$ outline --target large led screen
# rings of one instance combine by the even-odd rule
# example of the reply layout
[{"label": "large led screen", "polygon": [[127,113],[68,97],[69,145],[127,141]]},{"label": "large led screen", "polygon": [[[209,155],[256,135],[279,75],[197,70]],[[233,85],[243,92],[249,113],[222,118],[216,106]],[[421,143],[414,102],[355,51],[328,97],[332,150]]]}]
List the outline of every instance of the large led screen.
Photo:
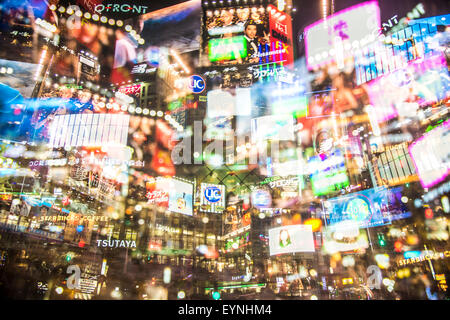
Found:
[{"label": "large led screen", "polygon": [[193,185],[188,182],[184,182],[176,179],[172,179],[171,188],[169,192],[169,211],[183,214],[191,216],[193,215]]},{"label": "large led screen", "polygon": [[347,8],[327,17],[325,21],[323,19],[305,28],[305,39],[307,63],[309,69],[342,59],[351,52],[352,45],[357,42],[359,46],[361,40],[368,40],[371,36],[374,30],[378,30],[380,26],[380,12],[377,1],[369,1]]},{"label": "large led screen", "polygon": [[364,190],[335,198],[329,199],[324,203],[325,209],[330,218],[328,223],[332,225],[344,221],[351,221],[356,223],[361,228],[366,228],[389,224],[391,223],[391,217],[389,209],[389,205],[388,190],[384,187],[375,188]]},{"label": "large led screen", "polygon": [[303,252],[314,252],[315,250],[313,237],[312,226],[310,225],[290,225],[269,229],[269,243],[270,255],[275,255],[288,253]]},{"label": "large led screen", "polygon": [[450,174],[450,164],[449,160],[450,152],[450,120],[447,120],[441,125],[425,134],[409,146],[409,151],[414,163],[422,185],[425,189],[433,186],[444,180]]}]

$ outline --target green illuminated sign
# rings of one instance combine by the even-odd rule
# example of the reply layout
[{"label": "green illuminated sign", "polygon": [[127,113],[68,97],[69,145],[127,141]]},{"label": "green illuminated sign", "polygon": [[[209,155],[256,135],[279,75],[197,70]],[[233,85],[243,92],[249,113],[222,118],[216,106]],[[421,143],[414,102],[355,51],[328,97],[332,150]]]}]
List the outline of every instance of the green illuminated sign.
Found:
[{"label": "green illuminated sign", "polygon": [[209,54],[209,61],[213,62],[221,60],[234,60],[238,58],[242,58],[246,56],[247,52],[246,41],[244,36],[238,36],[236,37],[227,38],[211,39],[208,44]]},{"label": "green illuminated sign", "polygon": [[348,177],[345,171],[338,172],[325,172],[317,174],[311,177],[311,182],[314,195],[318,196],[321,195],[325,195],[344,188],[349,186],[349,182]]}]

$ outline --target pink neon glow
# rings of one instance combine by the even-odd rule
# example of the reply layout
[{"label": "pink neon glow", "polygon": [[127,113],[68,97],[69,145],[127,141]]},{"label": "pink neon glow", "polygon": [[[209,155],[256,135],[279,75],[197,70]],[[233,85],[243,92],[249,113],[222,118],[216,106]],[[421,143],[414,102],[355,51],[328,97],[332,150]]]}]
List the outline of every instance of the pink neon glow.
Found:
[{"label": "pink neon glow", "polygon": [[367,1],[345,9],[326,17],[326,19],[321,19],[306,27],[304,31],[306,35],[305,40],[305,50],[307,62],[308,70],[316,67],[320,67],[329,63],[330,61],[329,59],[318,63],[315,62],[312,64],[309,63],[309,53],[308,36],[309,30],[321,24],[327,23],[331,20],[335,18],[343,15],[349,12],[353,11],[362,7],[369,7],[375,5],[377,9],[375,12],[376,17],[376,21],[379,27],[381,22],[380,17],[380,12],[378,4],[378,1]]},{"label": "pink neon glow", "polygon": [[436,130],[449,130],[450,128],[450,120],[447,120],[440,126],[436,128],[425,134],[409,146],[409,152],[413,161],[415,167],[417,171],[421,184],[424,188],[429,188],[445,180],[445,179],[450,173],[450,168],[447,168],[446,172],[442,174],[439,178],[433,179],[435,180],[425,182],[424,176],[426,176],[428,172],[420,172],[419,168],[417,165],[416,160],[413,155],[413,150],[411,149],[415,148],[418,143],[421,142],[426,139],[435,134]]}]

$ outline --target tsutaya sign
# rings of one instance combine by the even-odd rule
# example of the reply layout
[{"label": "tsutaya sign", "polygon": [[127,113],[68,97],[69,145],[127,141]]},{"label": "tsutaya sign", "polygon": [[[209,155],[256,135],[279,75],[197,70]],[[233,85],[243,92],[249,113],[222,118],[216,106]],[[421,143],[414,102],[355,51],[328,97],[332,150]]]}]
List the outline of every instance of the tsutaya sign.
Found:
[{"label": "tsutaya sign", "polygon": [[94,11],[98,13],[107,12],[114,12],[129,13],[129,12],[142,14],[140,13],[146,13],[148,6],[142,6],[126,4],[99,4],[95,6]]},{"label": "tsutaya sign", "polygon": [[118,248],[116,247],[132,248],[136,248],[136,243],[135,241],[123,240],[114,240],[108,239],[110,240],[96,240],[97,242],[97,246],[106,247],[113,247]]}]

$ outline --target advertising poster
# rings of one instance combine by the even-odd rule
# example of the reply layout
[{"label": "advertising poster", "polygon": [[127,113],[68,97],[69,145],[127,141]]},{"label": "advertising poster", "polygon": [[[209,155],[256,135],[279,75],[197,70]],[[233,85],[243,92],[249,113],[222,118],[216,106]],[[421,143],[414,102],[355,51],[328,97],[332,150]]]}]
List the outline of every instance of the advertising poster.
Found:
[{"label": "advertising poster", "polygon": [[206,212],[218,213],[222,213],[225,208],[225,196],[226,198],[225,189],[225,185],[220,185],[205,183],[201,183],[201,201],[200,203],[203,209],[204,207]]},{"label": "advertising poster", "polygon": [[[347,8],[327,17],[325,22],[323,19],[305,28],[305,46],[308,69],[312,69],[329,63],[335,61],[343,60],[343,58],[351,54],[351,47],[355,40],[359,42],[363,40],[368,41],[374,30],[379,30],[380,26],[380,12],[377,1],[369,1]],[[350,45],[349,49],[346,44]]]},{"label": "advertising poster", "polygon": [[310,225],[290,225],[269,229],[269,242],[270,256],[275,255],[288,253],[303,252],[315,252],[315,249],[313,237],[312,226]]},{"label": "advertising poster", "polygon": [[271,50],[266,53],[265,56],[270,55],[272,62],[284,62],[288,65],[292,64],[294,60],[293,48],[292,43],[292,26],[291,17],[284,12],[280,11],[273,5],[268,5],[269,17],[270,32],[271,42]]},{"label": "advertising poster", "polygon": [[391,224],[391,217],[389,207],[388,189],[384,187],[379,187],[377,188],[369,189],[330,199],[324,202],[324,208],[330,218],[328,224],[332,225],[344,221],[349,221],[354,222],[361,228],[365,228]]},{"label": "advertising poster", "polygon": [[243,213],[243,210],[234,206],[231,206],[227,208],[224,221],[224,234],[223,239],[231,237],[235,234],[239,234],[239,233],[249,229],[251,222],[251,217],[250,212]]},{"label": "advertising poster", "polygon": [[264,7],[250,6],[244,6],[239,8],[223,8],[220,10],[207,10],[202,32],[202,48],[201,53],[203,57],[201,62],[203,66],[233,64],[254,64],[261,63],[266,60],[275,53],[281,55],[283,48],[275,43],[271,44],[268,21],[268,12]]},{"label": "advertising poster", "polygon": [[171,179],[164,178],[160,177],[155,178],[157,179],[151,179],[151,181],[146,183],[146,188],[147,192],[146,195],[149,204],[155,204],[160,207],[168,208],[169,204],[169,193],[171,189]]},{"label": "advertising poster", "polygon": [[86,244],[90,244],[92,234],[92,230],[94,223],[94,219],[89,219],[85,216],[76,213],[70,212],[67,218],[66,225],[64,233],[64,240],[72,242],[79,244],[81,242]]},{"label": "advertising poster", "polygon": [[169,211],[183,214],[191,216],[193,215],[193,184],[191,183],[181,181],[176,179],[171,179],[171,188],[169,192]]},{"label": "advertising poster", "polygon": [[307,169],[310,174],[310,177],[312,188],[314,195],[325,195],[342,189],[349,185],[349,180],[345,164],[345,160],[341,151],[338,149],[328,155],[323,154],[311,157],[308,161]]},{"label": "advertising poster", "polygon": [[[127,32],[117,32],[117,40],[115,44],[114,69],[112,82],[117,83],[127,82],[129,80],[142,79],[145,74],[152,73],[152,69],[157,66],[166,69],[167,62],[168,48],[180,53],[184,53],[199,50],[200,46],[198,39],[200,37],[201,7],[201,2],[197,0],[192,0],[151,12],[147,12],[141,11],[142,15],[135,17],[130,24],[137,34],[134,37]],[[138,69],[134,68],[139,65]]]},{"label": "advertising poster", "polygon": [[437,127],[425,134],[409,146],[409,152],[412,158],[422,185],[425,189],[431,187],[443,181],[450,174],[450,164],[449,160],[450,152],[449,146],[450,142],[450,120],[447,120],[438,127]]}]

